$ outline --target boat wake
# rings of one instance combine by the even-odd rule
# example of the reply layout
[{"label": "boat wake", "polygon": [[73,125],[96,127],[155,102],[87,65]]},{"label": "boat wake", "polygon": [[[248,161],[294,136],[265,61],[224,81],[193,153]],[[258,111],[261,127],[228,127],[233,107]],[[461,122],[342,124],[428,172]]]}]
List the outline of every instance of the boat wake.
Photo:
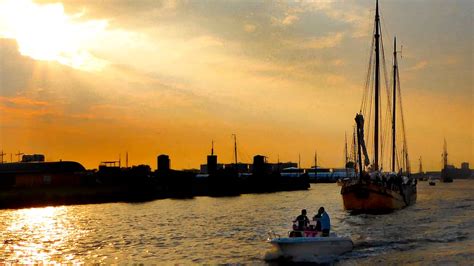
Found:
[{"label": "boat wake", "polygon": [[354,250],[367,249],[365,248],[387,247],[391,247],[403,245],[418,246],[422,246],[428,243],[449,243],[463,241],[468,239],[468,235],[465,233],[459,233],[459,235],[443,238],[418,238],[408,239],[396,240],[386,241],[380,240],[368,241],[354,242]]},{"label": "boat wake", "polygon": [[283,264],[300,263],[323,264],[332,263],[338,261],[342,256],[329,255],[331,256],[317,256],[308,254],[304,255],[305,254],[299,254],[295,256],[286,256],[282,253],[276,250],[272,250],[267,252],[264,257],[264,260],[272,265],[274,263],[279,265]]},{"label": "boat wake", "polygon": [[395,251],[404,251],[411,250],[419,248],[424,247],[430,244],[443,244],[459,242],[468,240],[469,238],[467,233],[458,232],[458,233],[452,236],[442,236],[435,238],[411,238],[396,240],[391,240],[387,241],[383,240],[363,241],[354,241],[354,250],[350,253],[344,255],[338,259],[343,260],[358,258],[364,258],[368,257],[377,256],[383,253],[389,252],[390,250]]}]

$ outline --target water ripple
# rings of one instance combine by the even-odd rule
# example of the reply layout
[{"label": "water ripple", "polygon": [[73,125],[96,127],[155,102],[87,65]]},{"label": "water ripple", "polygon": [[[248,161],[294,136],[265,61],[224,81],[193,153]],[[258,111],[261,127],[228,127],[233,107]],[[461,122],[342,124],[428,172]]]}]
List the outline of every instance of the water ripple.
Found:
[{"label": "water ripple", "polygon": [[355,251],[335,259],[334,263],[343,265],[362,264],[426,263],[443,261],[449,264],[466,264],[474,255],[474,241],[472,237],[474,226],[473,200],[469,198],[474,192],[474,181],[457,181],[451,184],[440,184],[434,188],[420,182],[417,205],[387,215],[351,214],[343,210],[339,189],[335,184],[314,184],[309,191],[248,195],[226,198],[198,197],[191,199],[167,199],[138,204],[116,203],[67,206],[0,211],[0,262],[32,264],[39,263],[95,263],[116,264],[120,262],[152,264],[161,263],[178,264],[237,263],[260,264],[265,263],[265,256],[272,251],[266,242],[267,232],[271,230],[281,235],[287,234],[291,220],[305,207],[312,217],[320,206],[325,206],[331,216],[332,228],[342,235],[350,235],[355,243]]}]

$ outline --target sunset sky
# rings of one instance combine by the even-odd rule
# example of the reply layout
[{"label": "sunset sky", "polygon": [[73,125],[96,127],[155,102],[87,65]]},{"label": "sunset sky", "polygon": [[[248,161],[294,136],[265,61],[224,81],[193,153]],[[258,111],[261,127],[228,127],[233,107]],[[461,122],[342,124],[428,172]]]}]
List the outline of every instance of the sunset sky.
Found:
[{"label": "sunset sky", "polygon": [[[341,167],[343,163],[344,134],[352,135],[353,120],[360,107],[372,33],[375,1],[299,1],[295,2],[243,1],[71,0],[61,1],[0,0],[0,149],[7,153],[6,160],[10,161],[10,153],[44,153],[48,160],[74,160],[95,169],[101,161],[123,159],[128,150],[130,164],[146,163],[155,168],[157,154],[170,154],[172,168],[195,168],[204,163],[213,139],[220,162],[232,162],[233,143],[232,134],[237,134],[240,161],[250,162],[254,154],[267,155],[269,161],[297,161],[300,153],[303,168],[311,166],[316,149],[320,166]],[[474,142],[473,113],[474,1],[416,0],[380,0],[382,23],[388,68],[390,68],[393,36],[403,45],[399,66],[409,152],[413,169],[418,172],[418,158],[422,155],[424,170],[440,170],[444,137],[448,142],[449,161],[457,166],[464,160],[474,164]]]}]

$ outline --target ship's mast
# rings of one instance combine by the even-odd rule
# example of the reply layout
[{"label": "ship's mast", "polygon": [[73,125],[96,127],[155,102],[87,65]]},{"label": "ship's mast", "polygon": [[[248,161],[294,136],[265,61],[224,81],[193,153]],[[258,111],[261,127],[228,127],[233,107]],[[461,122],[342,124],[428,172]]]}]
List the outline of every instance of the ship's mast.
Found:
[{"label": "ship's mast", "polygon": [[[356,116],[357,128],[357,140],[358,146],[357,144],[358,154],[358,159],[359,167],[358,165],[359,175],[359,182],[363,181],[362,180],[362,174],[363,170],[362,161],[362,145],[365,145],[364,142],[363,138],[362,133],[363,132],[360,127],[360,117],[362,117],[358,115]],[[367,163],[367,157],[365,157],[366,161]]]},{"label": "ship's mast", "polygon": [[356,130],[354,127],[353,138],[353,154],[354,166],[354,170],[356,170],[357,166],[357,153],[356,146],[357,148],[356,137],[356,131],[354,130]]},{"label": "ship's mast", "polygon": [[235,163],[237,166],[238,161],[237,152],[237,145],[236,138],[236,134],[232,134],[232,135],[234,138],[234,155]]},{"label": "ship's mast", "polygon": [[348,154],[347,139],[347,135],[345,131],[345,150],[344,148],[345,156],[345,168],[347,168],[348,158]]},{"label": "ship's mast", "polygon": [[420,155],[419,162],[419,173],[423,173],[422,161],[422,157]]},{"label": "ship's mast", "polygon": [[446,168],[448,164],[448,160],[447,145],[446,139],[444,139],[443,155],[443,169],[445,169]]},{"label": "ship's mast", "polygon": [[411,171],[410,168],[410,164],[408,156],[408,152],[406,146],[406,144],[404,144],[405,148],[404,147],[405,155],[405,164],[406,164],[405,166],[406,174],[409,175]]},{"label": "ship's mast", "polygon": [[314,162],[315,166],[314,164],[316,170],[317,166],[317,151],[315,151]]},{"label": "ship's mast", "polygon": [[392,172],[395,172],[395,156],[396,136],[396,96],[397,76],[398,67],[397,62],[396,39],[396,36],[394,39],[394,50],[393,54],[394,58],[393,67],[393,103],[392,124],[392,166],[391,168]]},{"label": "ship's mast", "polygon": [[376,54],[375,61],[375,110],[374,127],[375,125],[374,134],[374,170],[378,170],[379,166],[379,160],[378,156],[379,148],[378,150],[379,130],[379,101],[380,69],[380,62],[379,53],[380,45],[379,41],[380,37],[379,26],[380,21],[379,14],[378,4],[378,0],[376,2],[375,26],[375,56]]}]

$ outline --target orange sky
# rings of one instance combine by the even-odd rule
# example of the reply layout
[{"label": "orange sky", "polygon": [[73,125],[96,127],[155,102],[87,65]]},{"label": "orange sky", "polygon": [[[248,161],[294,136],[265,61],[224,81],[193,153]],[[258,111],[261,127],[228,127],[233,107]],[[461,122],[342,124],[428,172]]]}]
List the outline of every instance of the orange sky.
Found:
[{"label": "orange sky", "polygon": [[[170,154],[173,168],[195,168],[204,163],[213,139],[220,162],[231,162],[233,149],[232,133],[237,134],[240,160],[250,162],[254,154],[267,155],[270,161],[297,161],[300,153],[303,168],[312,165],[314,152],[318,152],[319,164],[329,167],[343,166],[344,133],[351,134],[355,113],[359,111],[367,66],[375,1],[323,1],[284,3],[236,1],[229,2],[133,1],[16,1],[0,0],[0,149],[7,153],[44,153],[48,160],[76,160],[93,169],[102,161],[117,159],[128,151],[131,164],[147,163],[155,168],[157,154]],[[388,1],[380,0],[388,69],[391,63],[392,39],[395,33],[404,50],[399,61],[408,144],[412,166],[417,172],[418,158],[422,156],[425,170],[440,170],[443,138],[447,138],[450,162],[458,166],[463,161],[474,163],[473,94],[473,1]]]}]

